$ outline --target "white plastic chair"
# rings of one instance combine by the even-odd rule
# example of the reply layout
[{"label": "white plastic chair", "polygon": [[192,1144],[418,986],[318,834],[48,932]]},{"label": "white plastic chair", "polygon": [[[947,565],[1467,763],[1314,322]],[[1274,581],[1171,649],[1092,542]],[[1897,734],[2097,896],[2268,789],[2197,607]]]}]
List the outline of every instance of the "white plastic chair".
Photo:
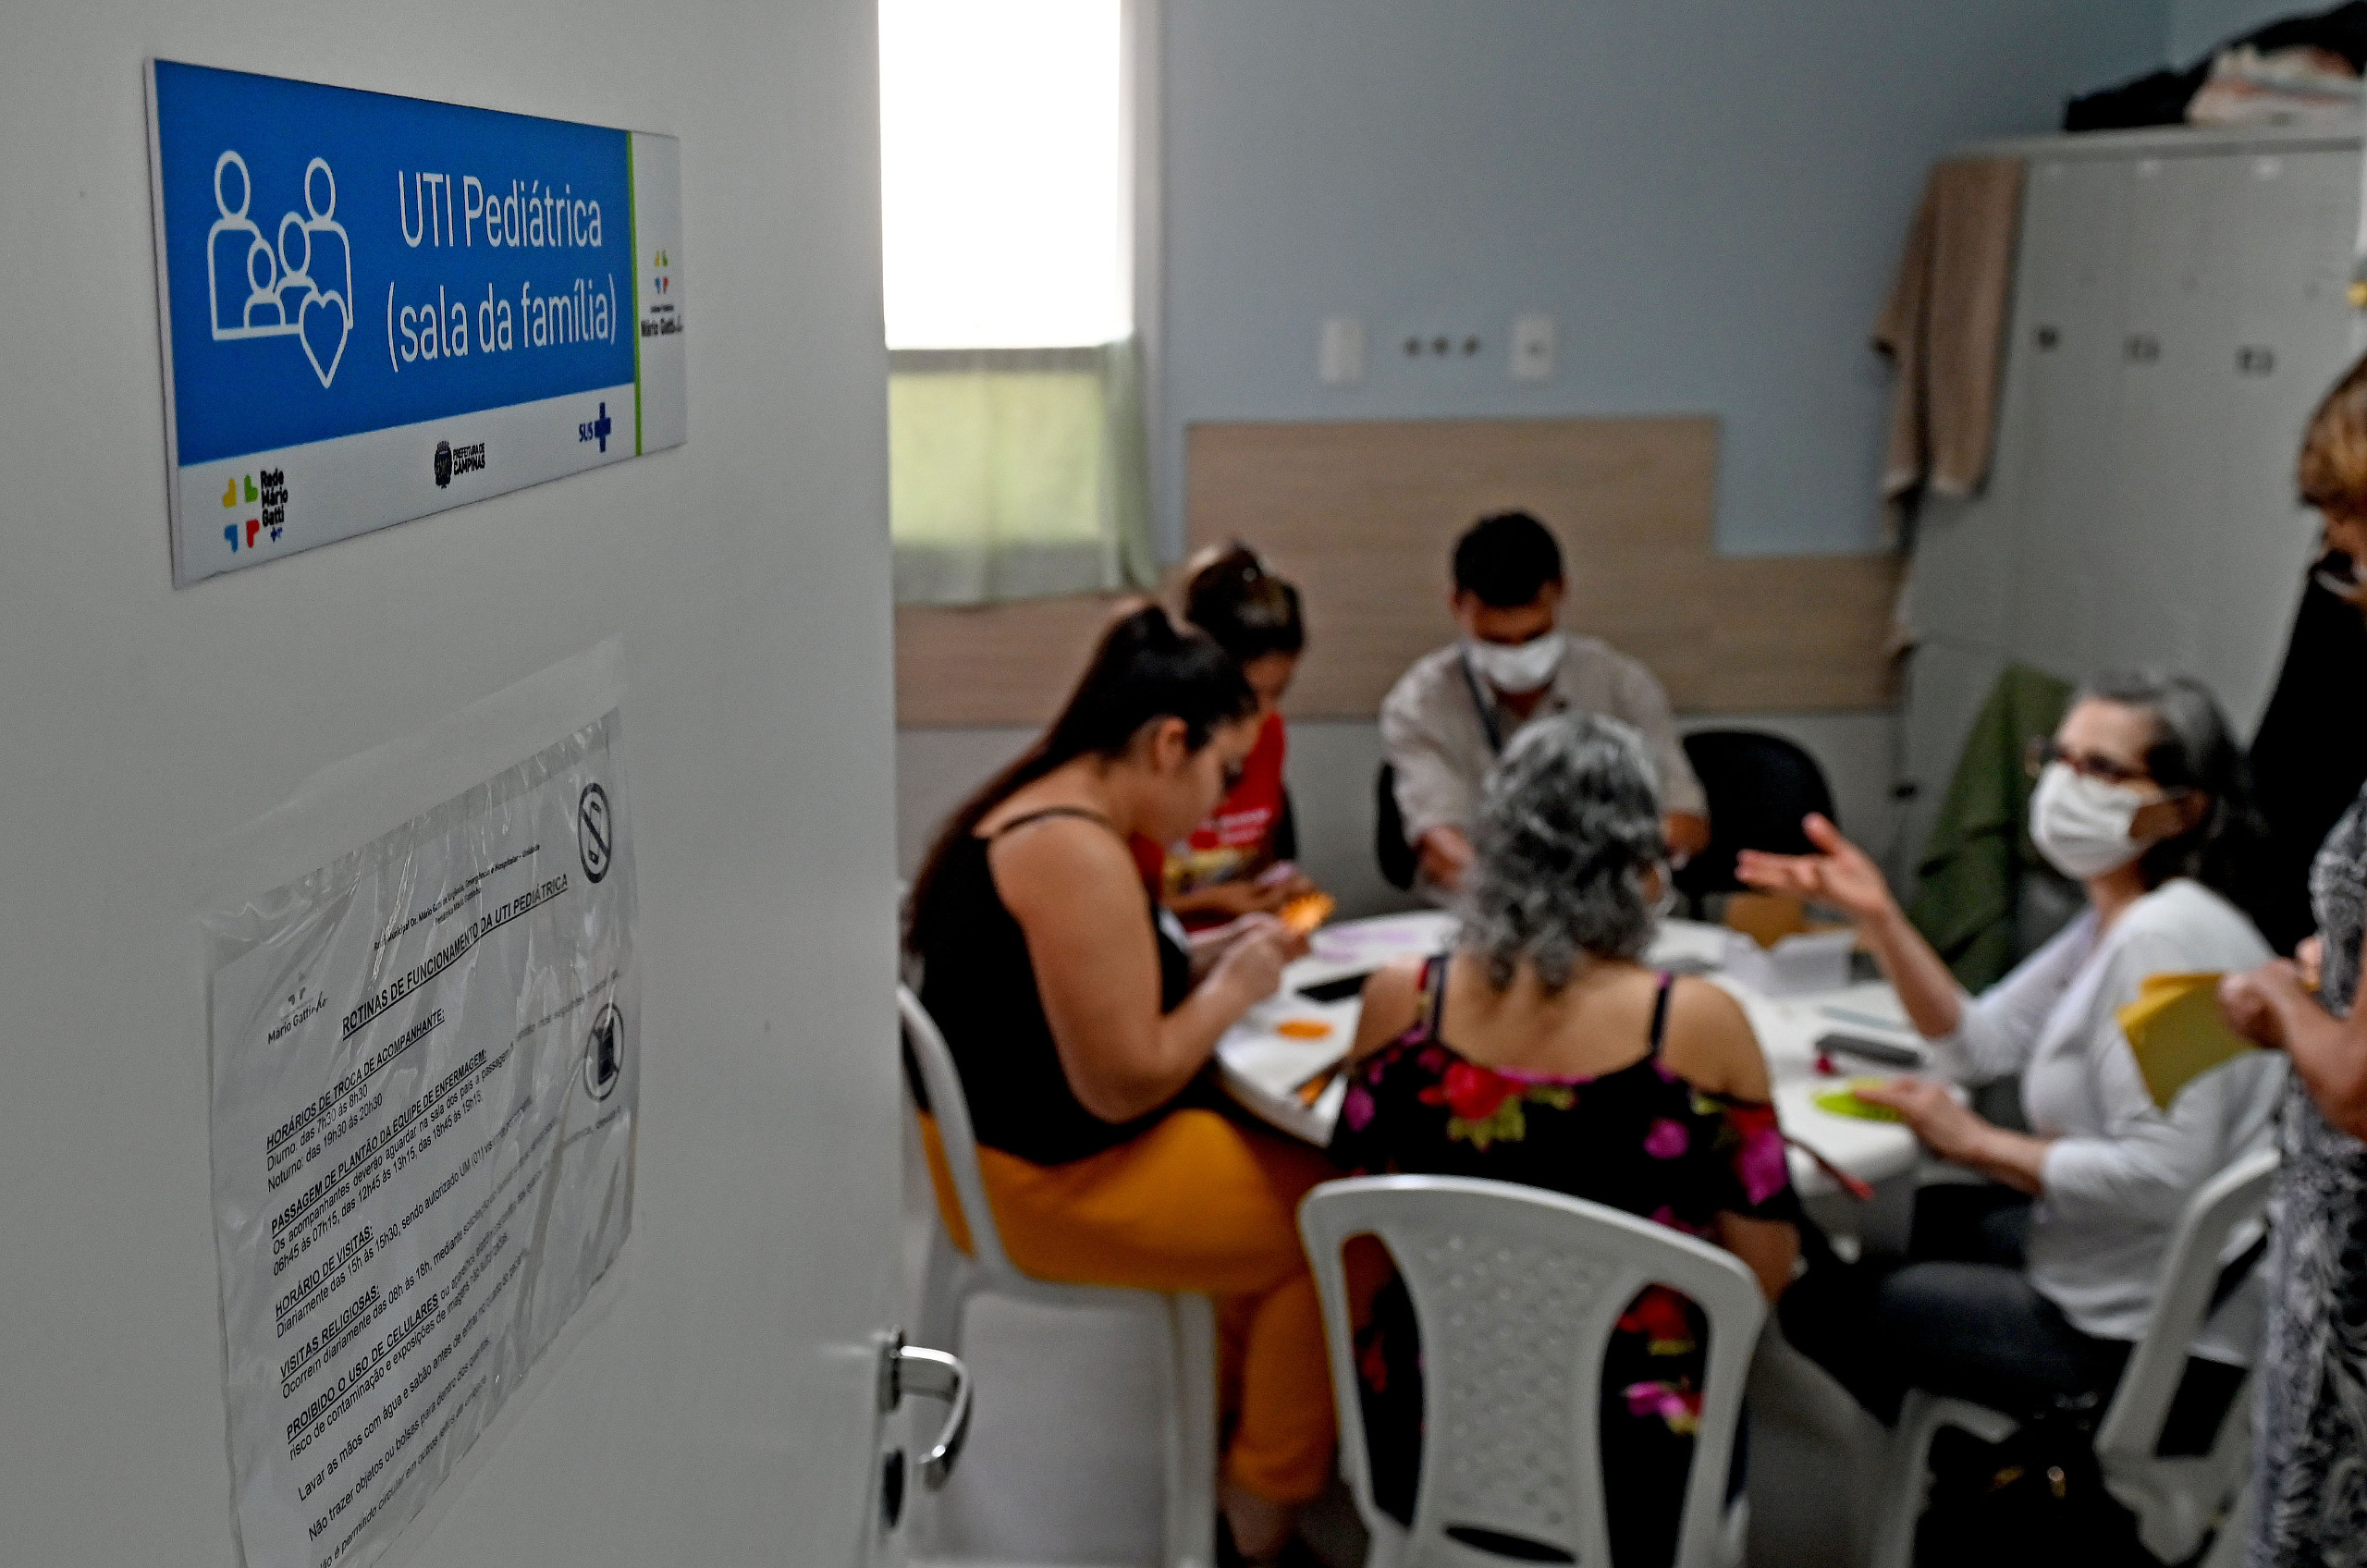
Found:
[{"label": "white plastic chair", "polygon": [[[2182,1215],[2165,1261],[2152,1319],[2133,1351],[2094,1439],[2106,1489],[2136,1515],[2140,1540],[2164,1562],[2181,1562],[2193,1555],[2216,1520],[2236,1518],[2236,1495],[2245,1481],[2250,1455],[2250,1377],[2238,1389],[2208,1454],[2164,1457],[2155,1451],[2195,1339],[2208,1318],[2224,1252],[2232,1234],[2261,1217],[2279,1159],[2274,1148],[2257,1152],[2229,1166],[2198,1191]],[[1909,1568],[1932,1439],[1941,1427],[1955,1427],[1993,1444],[2018,1429],[2015,1417],[1975,1403],[1918,1390],[1908,1392],[1892,1439],[1870,1568]]]},{"label": "white plastic chair", "polygon": [[[1164,1387],[1162,1433],[1165,1462],[1165,1515],[1162,1531],[1164,1568],[1213,1568],[1215,1556],[1217,1400],[1216,1334],[1212,1304],[1207,1296],[1040,1281],[1018,1271],[1004,1251],[980,1175],[974,1133],[958,1072],[941,1034],[913,991],[900,985],[897,997],[906,1042],[917,1066],[972,1250],[967,1256],[954,1246],[940,1216],[932,1225],[915,1341],[959,1354],[966,1306],[975,1297],[991,1295],[1064,1309],[1122,1315],[1137,1322],[1160,1348]],[[907,1095],[916,1123],[922,1110]]]},{"label": "white plastic chair", "polygon": [[[1322,1300],[1344,1473],[1373,1541],[1367,1568],[1503,1564],[1504,1555],[1466,1545],[1457,1533],[1486,1532],[1532,1542],[1588,1568],[1614,1568],[1607,1539],[1600,1437],[1601,1362],[1617,1320],[1646,1284],[1665,1284],[1699,1305],[1711,1326],[1701,1407],[1674,1568],[1723,1568],[1739,1562],[1748,1524],[1747,1502],[1725,1503],[1730,1455],[1766,1305],[1751,1271],[1726,1251],[1613,1208],[1527,1186],[1463,1178],[1399,1176],[1335,1182],[1316,1188],[1300,1208],[1300,1223]],[[1351,1237],[1377,1236],[1392,1255],[1421,1324],[1425,1417],[1419,1484],[1410,1527],[1377,1509],[1372,1494],[1341,1249]]]}]

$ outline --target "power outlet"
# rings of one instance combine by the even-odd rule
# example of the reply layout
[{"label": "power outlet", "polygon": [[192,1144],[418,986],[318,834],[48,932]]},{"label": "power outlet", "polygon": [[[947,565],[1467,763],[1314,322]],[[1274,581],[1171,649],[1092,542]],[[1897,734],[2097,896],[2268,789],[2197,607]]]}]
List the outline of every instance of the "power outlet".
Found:
[{"label": "power outlet", "polygon": [[1429,333],[1408,333],[1401,342],[1402,352],[1408,359],[1475,358],[1485,346],[1478,334],[1433,332]]},{"label": "power outlet", "polygon": [[1513,324],[1509,370],[1515,381],[1539,383],[1551,380],[1555,374],[1558,352],[1558,332],[1556,319],[1547,314],[1532,313],[1518,316]]},{"label": "power outlet", "polygon": [[1318,352],[1318,378],[1323,385],[1340,386],[1359,385],[1366,374],[1366,328],[1360,317],[1342,316],[1324,319],[1321,327]]}]

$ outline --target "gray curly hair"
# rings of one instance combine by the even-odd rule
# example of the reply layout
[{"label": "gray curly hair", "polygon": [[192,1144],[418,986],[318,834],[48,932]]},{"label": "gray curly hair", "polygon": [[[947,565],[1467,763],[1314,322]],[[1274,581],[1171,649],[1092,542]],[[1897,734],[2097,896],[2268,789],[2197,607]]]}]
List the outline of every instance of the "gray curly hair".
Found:
[{"label": "gray curly hair", "polygon": [[1460,909],[1459,949],[1485,958],[1490,985],[1505,990],[1526,960],[1550,993],[1564,987],[1585,957],[1630,961],[1641,958],[1658,925],[1649,874],[1657,870],[1665,888],[1664,843],[1655,773],[1639,733],[1622,722],[1593,715],[1569,713],[1526,726],[1486,778],[1473,839],[1475,857]]}]

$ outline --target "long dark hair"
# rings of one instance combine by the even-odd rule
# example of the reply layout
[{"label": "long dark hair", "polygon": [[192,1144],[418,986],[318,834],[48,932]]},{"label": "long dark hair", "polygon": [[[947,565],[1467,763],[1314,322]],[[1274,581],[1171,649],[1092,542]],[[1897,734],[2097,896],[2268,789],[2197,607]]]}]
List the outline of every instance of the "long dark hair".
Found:
[{"label": "long dark hair", "polygon": [[949,856],[974,834],[985,817],[1016,791],[1081,756],[1118,759],[1147,724],[1171,717],[1184,722],[1187,747],[1198,753],[1220,726],[1248,717],[1257,711],[1257,700],[1234,659],[1204,632],[1178,625],[1154,605],[1118,619],[1105,632],[1061,714],[1025,753],[975,791],[946,822],[916,875],[907,908],[906,946],[916,956],[927,944],[935,891]]},{"label": "long dark hair", "polygon": [[1299,593],[1294,585],[1269,570],[1256,552],[1238,541],[1220,550],[1211,551],[1192,564],[1184,596],[1184,619],[1206,632],[1242,667],[1261,656],[1277,653],[1295,656],[1305,649],[1306,633]]},{"label": "long dark hair", "polygon": [[2099,699],[2132,708],[2148,715],[2156,732],[2145,756],[2152,779],[2168,790],[2189,790],[2207,794],[2212,805],[2191,829],[2149,847],[2137,864],[2149,889],[2180,876],[2191,877],[2250,912],[2262,825],[2253,804],[2245,757],[2209,688],[2191,677],[2139,669],[2107,672],[2081,684],[2072,701]]}]

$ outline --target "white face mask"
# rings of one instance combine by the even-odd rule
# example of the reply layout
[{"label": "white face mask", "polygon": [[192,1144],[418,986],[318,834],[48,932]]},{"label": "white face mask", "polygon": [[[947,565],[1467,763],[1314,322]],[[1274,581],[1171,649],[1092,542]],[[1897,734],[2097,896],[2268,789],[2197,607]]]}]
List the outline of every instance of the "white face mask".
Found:
[{"label": "white face mask", "polygon": [[1466,639],[1464,652],[1479,676],[1500,692],[1520,693],[1540,690],[1551,680],[1564,653],[1564,637],[1559,631],[1550,631],[1523,643],[1506,644]]},{"label": "white face mask", "polygon": [[2030,836],[2042,855],[2067,877],[2083,880],[2105,875],[2133,862],[2148,846],[2131,838],[2132,819],[2150,799],[2137,789],[2085,777],[2059,760],[2046,765],[2030,802]]}]

